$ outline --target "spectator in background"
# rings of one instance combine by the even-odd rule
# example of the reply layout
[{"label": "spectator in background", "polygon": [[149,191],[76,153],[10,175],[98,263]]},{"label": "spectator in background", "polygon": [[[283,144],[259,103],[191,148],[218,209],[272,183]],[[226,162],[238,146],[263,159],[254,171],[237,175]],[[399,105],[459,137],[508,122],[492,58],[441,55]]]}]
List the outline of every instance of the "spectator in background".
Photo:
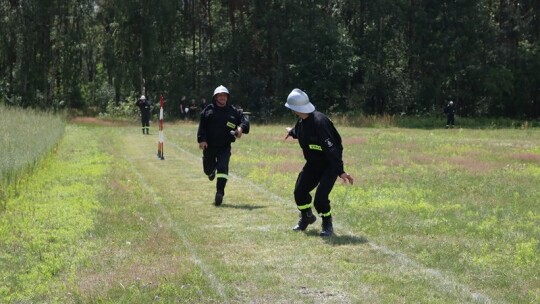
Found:
[{"label": "spectator in background", "polygon": [[196,115],[201,112],[196,104],[196,102],[194,98],[192,100],[191,98],[191,103],[189,105],[189,110],[188,115],[190,119],[195,119]]},{"label": "spectator in background", "polygon": [[186,119],[187,118],[186,115],[187,114],[185,110],[186,110],[186,105],[187,107],[186,100],[186,96],[182,96],[181,100],[179,104],[179,114],[180,118]]},{"label": "spectator in background", "polygon": [[206,99],[203,97],[202,99],[201,97],[201,102],[200,109],[201,111],[205,109],[207,105]]},{"label": "spectator in background", "polygon": [[142,127],[142,133],[145,134],[149,134],[149,125],[151,113],[151,106],[149,102],[144,95],[140,95],[142,96],[137,100],[136,105],[139,107],[140,111]]},{"label": "spectator in background", "polygon": [[453,128],[454,126],[454,120],[455,110],[453,101],[450,101],[446,107],[444,109],[444,115],[445,113],[447,117],[446,128]]}]

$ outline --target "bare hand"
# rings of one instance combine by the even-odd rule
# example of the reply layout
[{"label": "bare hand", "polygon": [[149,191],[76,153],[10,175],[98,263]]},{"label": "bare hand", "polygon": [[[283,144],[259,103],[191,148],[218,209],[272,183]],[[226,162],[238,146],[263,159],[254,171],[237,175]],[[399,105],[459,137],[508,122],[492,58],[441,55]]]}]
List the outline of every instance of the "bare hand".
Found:
[{"label": "bare hand", "polygon": [[236,130],[236,135],[234,135],[238,138],[239,138],[241,137],[243,133],[243,129],[240,127],[239,126]]},{"label": "bare hand", "polygon": [[206,149],[208,145],[207,142],[200,142],[199,145],[199,149],[204,150]]},{"label": "bare hand", "polygon": [[342,173],[339,177],[343,180],[345,184],[348,182],[352,185],[354,184],[354,178],[350,175],[344,172],[345,173]]},{"label": "bare hand", "polygon": [[291,136],[290,133],[290,131],[293,129],[289,127],[286,128],[287,132],[287,137],[286,135],[285,140]]}]

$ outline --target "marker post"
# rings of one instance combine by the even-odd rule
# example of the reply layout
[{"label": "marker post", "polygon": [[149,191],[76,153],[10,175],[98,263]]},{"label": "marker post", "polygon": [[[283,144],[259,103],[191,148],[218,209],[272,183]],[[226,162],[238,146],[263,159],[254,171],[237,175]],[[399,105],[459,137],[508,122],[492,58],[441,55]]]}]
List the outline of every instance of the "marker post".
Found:
[{"label": "marker post", "polygon": [[157,157],[162,160],[164,160],[163,143],[164,139],[163,132],[163,122],[164,102],[164,98],[161,94],[160,101],[159,124],[159,128],[158,137],[159,135],[158,142],[158,148]]}]

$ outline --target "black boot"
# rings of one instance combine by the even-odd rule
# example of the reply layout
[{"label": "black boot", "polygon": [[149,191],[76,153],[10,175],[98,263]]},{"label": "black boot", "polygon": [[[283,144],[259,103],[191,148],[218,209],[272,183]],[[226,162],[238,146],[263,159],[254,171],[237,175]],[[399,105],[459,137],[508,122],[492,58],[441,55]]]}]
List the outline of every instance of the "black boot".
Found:
[{"label": "black boot", "polygon": [[316,216],[314,215],[313,214],[311,208],[308,209],[302,210],[301,209],[300,218],[300,219],[298,223],[293,229],[295,231],[303,231],[306,229],[309,224],[313,224],[316,220]]},{"label": "black boot", "polygon": [[320,234],[320,236],[326,237],[334,235],[333,234],[332,216],[326,216],[326,217],[322,217],[322,230]]},{"label": "black boot", "polygon": [[214,204],[216,205],[214,206],[220,206],[222,204],[223,200],[223,198],[224,194],[221,192],[216,192]]},{"label": "black boot", "polygon": [[215,179],[216,175],[216,170],[214,170],[209,176],[208,174],[208,178],[211,182],[212,181]]}]

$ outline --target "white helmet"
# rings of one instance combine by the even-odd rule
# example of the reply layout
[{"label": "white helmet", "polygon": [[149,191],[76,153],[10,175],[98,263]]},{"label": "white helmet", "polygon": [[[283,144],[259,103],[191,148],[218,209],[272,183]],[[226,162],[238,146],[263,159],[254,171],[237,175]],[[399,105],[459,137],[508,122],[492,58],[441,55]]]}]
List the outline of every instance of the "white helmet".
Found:
[{"label": "white helmet", "polygon": [[452,100],[451,102],[450,100],[449,105],[453,105],[454,104]]},{"label": "white helmet", "polygon": [[140,99],[143,100],[145,100],[147,98],[143,95],[141,95]]},{"label": "white helmet", "polygon": [[214,96],[220,93],[225,93],[229,95],[230,95],[228,89],[222,85],[221,85],[217,87],[214,91],[213,97]]},{"label": "white helmet", "polygon": [[314,104],[310,103],[309,98],[307,94],[301,90],[295,87],[288,96],[285,105],[288,108],[294,111],[301,113],[306,113],[304,114],[312,113],[315,109]]}]

